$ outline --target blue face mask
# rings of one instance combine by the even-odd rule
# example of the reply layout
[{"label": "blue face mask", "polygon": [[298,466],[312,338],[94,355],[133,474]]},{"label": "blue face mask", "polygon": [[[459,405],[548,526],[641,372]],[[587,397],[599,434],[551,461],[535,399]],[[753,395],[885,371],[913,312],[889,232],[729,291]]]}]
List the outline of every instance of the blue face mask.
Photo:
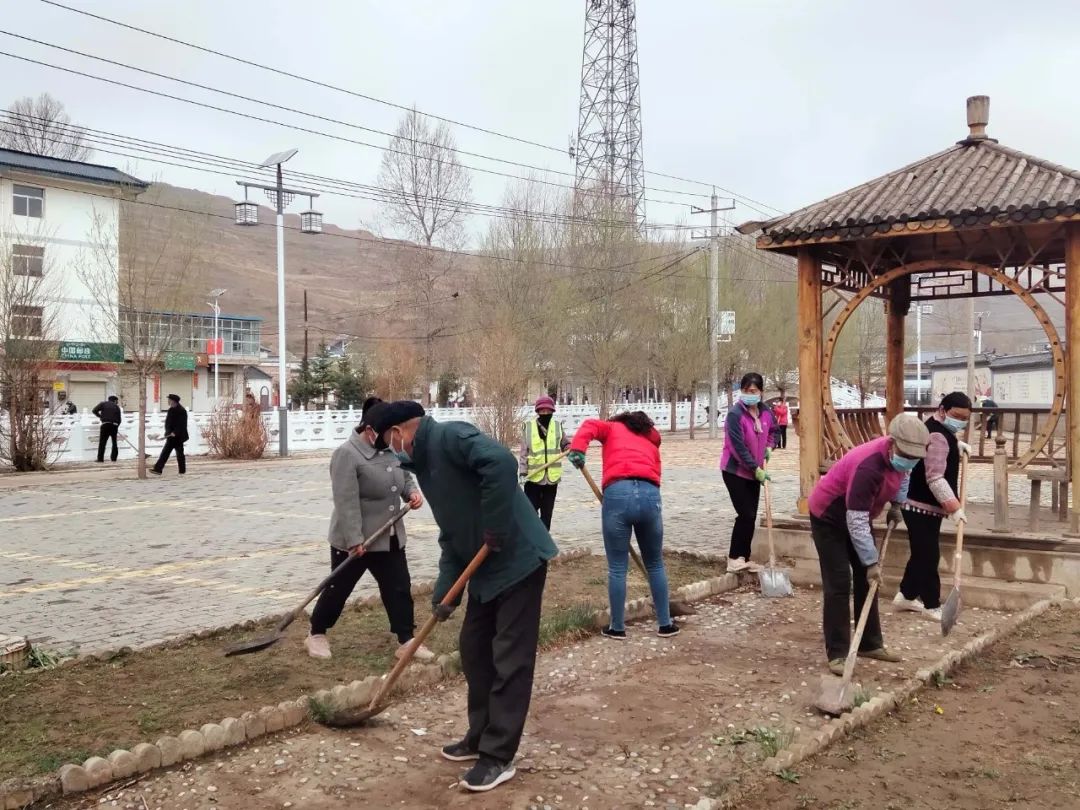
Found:
[{"label": "blue face mask", "polygon": [[755,406],[759,404],[761,400],[761,396],[757,394],[748,394],[744,393],[739,395],[743,404],[747,406]]},{"label": "blue face mask", "polygon": [[900,472],[909,473],[917,466],[919,459],[911,459],[893,454],[890,460],[894,469]]},{"label": "blue face mask", "polygon": [[391,434],[390,441],[388,445],[390,449],[398,460],[403,464],[412,462],[411,455],[404,450],[404,444],[402,444],[401,450],[395,449],[393,442],[394,434]]},{"label": "blue face mask", "polygon": [[954,434],[959,432],[965,429],[968,423],[968,420],[962,420],[947,416],[946,416],[943,421],[944,426]]}]

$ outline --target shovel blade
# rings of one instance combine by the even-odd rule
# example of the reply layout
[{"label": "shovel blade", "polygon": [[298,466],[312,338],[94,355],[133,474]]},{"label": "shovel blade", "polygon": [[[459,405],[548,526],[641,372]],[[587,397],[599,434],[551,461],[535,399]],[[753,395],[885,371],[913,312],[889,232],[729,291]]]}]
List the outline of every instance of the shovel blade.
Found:
[{"label": "shovel blade", "polygon": [[762,595],[768,597],[790,597],[794,595],[790,579],[786,573],[780,569],[767,567],[758,572],[759,583]]},{"label": "shovel blade", "polygon": [[941,624],[942,635],[947,637],[956,624],[962,605],[962,600],[959,588],[954,587],[950,593],[942,607]]},{"label": "shovel blade", "polygon": [[318,721],[327,726],[341,728],[354,727],[362,725],[386,709],[388,704],[384,704],[377,707],[365,706],[361,708],[333,710]]},{"label": "shovel blade", "polygon": [[690,605],[680,601],[673,601],[669,603],[669,612],[672,617],[679,617],[684,616],[697,615],[697,610]]},{"label": "shovel blade", "polygon": [[824,713],[834,716],[840,716],[853,708],[853,697],[856,687],[849,681],[830,675],[821,677],[821,688],[819,696],[814,706]]},{"label": "shovel blade", "polygon": [[279,633],[276,632],[247,641],[238,643],[225,648],[224,653],[226,657],[249,654],[263,650],[275,644],[283,636]]}]

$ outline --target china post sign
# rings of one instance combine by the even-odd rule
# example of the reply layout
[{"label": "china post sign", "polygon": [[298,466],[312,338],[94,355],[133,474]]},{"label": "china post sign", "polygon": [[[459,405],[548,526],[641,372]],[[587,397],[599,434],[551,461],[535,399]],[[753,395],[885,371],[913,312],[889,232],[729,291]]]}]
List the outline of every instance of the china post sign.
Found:
[{"label": "china post sign", "polygon": [[120,344],[80,342],[60,342],[57,347],[57,360],[71,362],[120,363],[124,362],[124,353],[123,348]]}]

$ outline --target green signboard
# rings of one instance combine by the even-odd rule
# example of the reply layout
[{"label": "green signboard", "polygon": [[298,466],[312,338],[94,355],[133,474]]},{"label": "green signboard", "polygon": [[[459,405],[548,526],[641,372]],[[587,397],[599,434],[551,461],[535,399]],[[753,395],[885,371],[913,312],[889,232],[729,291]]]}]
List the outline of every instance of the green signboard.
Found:
[{"label": "green signboard", "polygon": [[196,359],[195,354],[175,352],[168,352],[165,354],[164,365],[166,370],[189,371],[194,371],[196,367]]},{"label": "green signboard", "polygon": [[124,350],[120,344],[63,341],[57,344],[57,359],[66,362],[114,363],[124,363]]}]

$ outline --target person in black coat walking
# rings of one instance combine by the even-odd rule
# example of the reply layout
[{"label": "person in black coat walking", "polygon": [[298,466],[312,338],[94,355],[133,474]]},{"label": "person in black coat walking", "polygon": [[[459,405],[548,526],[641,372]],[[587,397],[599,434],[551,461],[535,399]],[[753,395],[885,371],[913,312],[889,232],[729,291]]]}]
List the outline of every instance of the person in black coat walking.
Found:
[{"label": "person in black coat walking", "polygon": [[110,457],[114,464],[118,459],[118,446],[117,441],[118,429],[122,422],[122,411],[118,403],[118,396],[112,395],[94,407],[92,413],[101,421],[97,459],[97,463],[103,463],[106,446],[111,438],[112,446]]},{"label": "person in black coat walking", "polygon": [[168,394],[170,404],[165,419],[165,427],[166,441],[158,460],[150,472],[160,476],[171,454],[175,449],[178,471],[182,475],[186,473],[186,461],[184,453],[184,444],[189,438],[187,426],[188,420],[188,411],[181,405],[179,394]]}]

